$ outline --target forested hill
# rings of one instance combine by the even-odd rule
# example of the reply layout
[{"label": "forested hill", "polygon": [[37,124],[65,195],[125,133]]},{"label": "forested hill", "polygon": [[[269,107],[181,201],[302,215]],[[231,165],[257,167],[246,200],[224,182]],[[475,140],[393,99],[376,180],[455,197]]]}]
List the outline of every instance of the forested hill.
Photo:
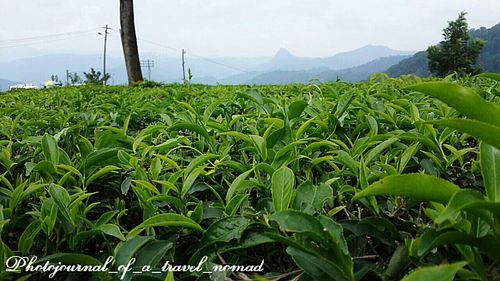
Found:
[{"label": "forested hill", "polygon": [[[482,66],[484,72],[500,72],[500,23],[490,28],[481,27],[480,29],[474,29],[470,31],[471,37],[481,39],[487,42],[481,52],[478,62],[478,64]],[[395,77],[405,74],[413,74],[424,77],[429,76],[429,73],[427,61],[427,51],[421,51],[409,58],[401,61],[397,64],[390,67],[387,72],[390,76]]]}]

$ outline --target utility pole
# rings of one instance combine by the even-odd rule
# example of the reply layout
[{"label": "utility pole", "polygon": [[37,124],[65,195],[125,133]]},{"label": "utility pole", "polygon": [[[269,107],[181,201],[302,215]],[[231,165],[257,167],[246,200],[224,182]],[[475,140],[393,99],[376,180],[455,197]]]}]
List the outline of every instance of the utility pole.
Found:
[{"label": "utility pole", "polygon": [[184,84],[186,82],[185,69],[185,56],[186,52],[183,48],[182,50],[182,66],[183,76],[183,80]]},{"label": "utility pole", "polygon": [[[106,76],[106,58],[107,40],[108,30],[110,29],[106,23],[106,26],[102,28],[104,28],[104,42],[103,59],[103,78]],[[106,85],[106,79],[103,79],[103,86],[104,85]],[[98,34],[102,35],[102,33],[100,33]]]},{"label": "utility pole", "polygon": [[148,80],[151,81],[151,68],[154,68],[154,62],[155,61],[147,59],[149,60],[145,60],[141,61],[140,62],[141,67],[143,67],[147,68],[148,72]]}]

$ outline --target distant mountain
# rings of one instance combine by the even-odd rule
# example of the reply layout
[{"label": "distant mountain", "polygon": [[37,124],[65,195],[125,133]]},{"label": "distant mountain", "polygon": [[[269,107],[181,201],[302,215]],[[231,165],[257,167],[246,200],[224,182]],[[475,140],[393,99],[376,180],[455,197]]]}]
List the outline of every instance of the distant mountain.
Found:
[{"label": "distant mountain", "polygon": [[[477,63],[482,67],[484,72],[500,72],[500,23],[490,28],[481,27],[480,29],[473,29],[469,31],[472,38],[478,38],[486,41],[486,44],[482,50]],[[428,67],[427,51],[422,51],[417,53],[412,57],[402,61],[388,69],[387,72],[390,76],[395,77],[405,74],[414,74],[422,77],[426,77],[430,75]]]},{"label": "distant mountain", "polygon": [[[218,83],[227,84],[239,84],[248,82],[265,73],[280,71],[298,71],[297,75],[302,78],[288,79],[292,81],[307,81],[307,77],[324,73],[322,77],[328,78],[327,73],[331,71],[352,68],[383,57],[398,57],[404,55],[412,54],[412,52],[394,50],[387,47],[370,45],[348,52],[340,53],[330,57],[320,58],[307,58],[295,56],[282,47],[273,57],[246,57],[242,58],[232,57],[207,58],[186,54],[186,73],[189,68],[193,75],[192,81],[196,83],[214,84]],[[27,83],[41,84],[50,79],[51,75],[57,75],[60,81],[66,82],[66,70],[72,73],[76,72],[84,79],[83,72],[87,72],[92,68],[102,72],[102,54],[48,54],[41,56],[18,59],[10,61],[0,61],[0,78]],[[151,80],[170,83],[182,81],[181,57],[168,57],[162,54],[152,53],[140,53],[141,60],[154,60],[154,66],[151,70]],[[110,84],[127,84],[127,76],[123,58],[124,57],[109,55],[107,59],[107,72],[111,75]],[[365,72],[361,71],[354,79],[354,72],[347,78],[356,80],[365,79]],[[148,69],[143,68],[144,79],[149,79]],[[289,80],[269,80],[269,83],[276,83]]]},{"label": "distant mountain", "polygon": [[[69,54],[51,54],[36,57],[17,59],[12,61],[0,62],[0,76],[7,79],[29,83],[41,84],[50,79],[51,75],[57,75],[60,80],[65,82],[66,78],[66,69],[72,73],[77,72],[83,79],[83,71],[87,72],[92,68],[102,72],[102,55],[96,54],[91,55]],[[223,77],[235,75],[246,69],[254,68],[269,61],[271,57],[227,58],[217,58],[211,59],[195,57],[190,57],[188,53],[186,57],[186,70],[191,69],[193,76],[193,82],[214,84]],[[152,53],[143,53],[140,58],[154,60],[155,64],[151,71],[151,79],[156,81],[167,82],[182,82],[182,76],[181,59]],[[108,56],[107,61],[107,71],[111,76],[111,84],[122,84],[127,83],[127,76],[123,57]],[[148,79],[148,72],[146,68],[142,68],[145,79]]]},{"label": "distant mountain", "polygon": [[486,41],[486,44],[482,50],[479,59],[479,65],[481,65],[485,71],[490,72],[500,72],[500,23],[488,29],[484,27],[476,30],[471,30],[471,36]]},{"label": "distant mountain", "polygon": [[390,48],[385,46],[367,45],[367,46],[348,52],[340,53],[332,57],[326,59],[331,66],[337,66],[335,67],[329,67],[332,69],[343,69],[369,63],[379,58],[399,56],[407,56],[412,55],[416,52],[410,51],[404,51],[394,50]]},{"label": "distant mountain", "polygon": [[400,76],[404,74],[411,74],[416,75],[422,77],[426,77],[430,75],[429,68],[428,70],[428,66],[427,51],[421,51],[409,58],[405,59],[398,63],[388,68],[387,72],[389,76],[396,77]]},{"label": "distant mountain", "polygon": [[409,57],[408,55],[404,56],[394,56],[379,58],[362,65],[340,70],[330,70],[326,71],[322,70],[294,71],[274,71],[261,74],[247,81],[245,84],[278,84],[301,83],[306,83],[313,79],[318,79],[321,81],[335,81],[339,79],[343,81],[350,81],[354,82],[358,81],[367,80],[372,73],[386,71],[388,67]]},{"label": "distant mountain", "polygon": [[19,82],[9,81],[11,80],[0,79],[0,92],[3,91],[9,90],[10,86],[14,85],[19,84]]},{"label": "distant mountain", "polygon": [[389,67],[401,61],[410,57],[410,55],[400,55],[398,56],[391,56],[379,58],[372,61],[368,63],[362,65],[340,70],[326,71],[319,74],[320,80],[325,81],[333,81],[337,80],[337,78],[343,81],[360,81],[367,80],[373,73],[378,72],[382,72],[386,71]]},{"label": "distant mountain", "polygon": [[388,47],[382,46],[369,45],[347,52],[339,53],[331,57],[319,58],[308,58],[293,56],[288,50],[281,48],[270,61],[253,70],[260,71],[265,71],[284,70],[291,71],[316,69],[333,70],[343,69],[365,64],[379,58],[383,57],[407,55],[411,55],[415,52],[409,51],[402,51],[394,50]]},{"label": "distant mountain", "polygon": [[[97,55],[85,55],[63,54],[59,54],[57,55],[47,55],[36,57],[20,59],[8,62],[0,63],[0,76],[10,80],[23,81],[21,82],[28,83],[42,84],[46,81],[51,79],[51,75],[57,75],[61,81],[65,81],[66,77],[66,70],[70,70],[72,72],[78,72],[82,76],[82,71],[89,71],[91,67],[99,70],[102,63],[101,58]],[[121,63],[121,59],[109,58],[108,61],[110,68]]]}]

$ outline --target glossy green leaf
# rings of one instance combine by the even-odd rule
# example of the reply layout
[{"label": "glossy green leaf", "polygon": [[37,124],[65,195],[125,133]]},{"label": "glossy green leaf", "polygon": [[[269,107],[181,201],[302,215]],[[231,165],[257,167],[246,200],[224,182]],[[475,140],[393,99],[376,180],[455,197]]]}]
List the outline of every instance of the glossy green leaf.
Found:
[{"label": "glossy green leaf", "polygon": [[118,161],[117,154],[120,149],[118,148],[103,148],[94,151],[89,154],[85,160],[83,165],[84,169],[88,169],[94,167],[100,167],[116,163]]},{"label": "glossy green leaf", "polygon": [[175,124],[170,127],[169,130],[170,131],[188,130],[199,134],[205,138],[208,142],[210,139],[210,137],[206,129],[200,125],[186,122],[182,122]]},{"label": "glossy green leaf", "polygon": [[68,208],[70,201],[70,197],[67,191],[63,187],[53,184],[52,183],[49,187],[49,192],[54,201],[57,206],[60,213],[73,225],[76,223],[74,221],[68,210]]},{"label": "glossy green leaf", "polygon": [[500,149],[500,138],[496,137],[500,134],[500,128],[486,123],[474,120],[464,119],[441,119],[443,120],[430,121],[427,123],[445,126],[456,129],[471,135],[499,149]]},{"label": "glossy green leaf", "polygon": [[209,153],[208,154],[204,154],[197,157],[191,161],[184,171],[184,178],[186,178],[197,168],[208,161],[219,157],[218,155]]},{"label": "glossy green leaf", "polygon": [[476,238],[461,231],[451,230],[436,231],[432,229],[427,231],[418,238],[410,250],[419,257],[423,257],[431,251],[436,248],[443,245],[468,245],[478,247],[483,252],[487,254],[492,258],[498,259],[498,253],[500,250],[500,240],[496,237],[489,235],[480,238]]},{"label": "glossy green leaf", "polygon": [[109,165],[107,166],[102,168],[98,171],[94,173],[87,179],[86,184],[87,185],[88,185],[97,179],[107,174],[121,169],[121,168],[118,167],[113,165]]},{"label": "glossy green leaf", "polygon": [[229,188],[226,194],[226,203],[230,202],[234,195],[239,193],[240,189],[241,186],[244,180],[252,173],[254,169],[253,168],[237,176],[233,181],[229,187]]},{"label": "glossy green leaf", "polygon": [[398,139],[396,138],[390,138],[386,140],[379,144],[367,153],[365,159],[365,163],[368,164],[373,160],[374,160],[376,156],[378,156],[386,149],[392,144],[398,141]]},{"label": "glossy green leaf", "polygon": [[136,257],[136,262],[137,263],[133,264],[139,268],[145,265],[149,265],[153,267],[164,264],[159,264],[161,260],[167,253],[170,250],[175,246],[174,241],[166,240],[155,240],[148,243],[143,247],[136,252],[134,256]]},{"label": "glossy green leaf", "polygon": [[159,190],[152,184],[146,181],[142,180],[132,180],[132,182],[133,182],[138,186],[145,188],[145,189],[150,191],[155,194],[158,195],[160,194]]},{"label": "glossy green leaf", "polygon": [[353,198],[354,201],[364,197],[381,195],[402,196],[424,201],[432,201],[442,203],[447,203],[453,194],[460,189],[459,187],[452,183],[437,177],[421,174],[407,174],[401,175],[388,176],[374,183],[365,189],[357,193]]},{"label": "glossy green leaf", "polygon": [[459,84],[447,82],[427,82],[408,87],[408,89],[425,93],[441,100],[453,107],[466,116],[472,119],[490,124],[497,127],[500,127],[500,106],[485,100],[473,90],[459,85]]},{"label": "glossy green leaf", "polygon": [[275,211],[287,210],[294,197],[295,193],[295,177],[293,171],[287,167],[282,167],[274,172],[272,176],[271,183],[271,189],[273,204]]},{"label": "glossy green leaf", "polygon": [[19,239],[18,246],[19,251],[26,254],[29,253],[30,250],[32,246],[34,240],[41,229],[41,221],[37,219],[30,223],[24,230]]},{"label": "glossy green leaf", "polygon": [[469,189],[463,189],[454,193],[450,199],[445,209],[435,220],[436,223],[440,224],[448,220],[453,223],[454,223],[458,216],[460,211],[466,208],[468,204],[475,203],[482,203],[484,200],[484,196],[479,192],[475,190]]},{"label": "glossy green leaf", "polygon": [[276,221],[280,227],[283,231],[288,232],[304,233],[308,235],[316,240],[325,244],[328,244],[328,241],[326,237],[326,230],[319,220],[311,215],[299,211],[291,210],[286,210],[277,212],[269,217],[269,220]]},{"label": "glossy green leaf", "polygon": [[342,269],[335,263],[326,259],[312,255],[309,253],[305,252],[293,247],[288,247],[286,251],[292,258],[297,265],[301,268],[310,276],[315,280],[348,281],[353,281],[355,280],[353,275],[349,276],[348,274],[344,273]]},{"label": "glossy green leaf", "polygon": [[218,242],[228,242],[234,239],[240,239],[243,233],[251,222],[247,219],[242,217],[228,217],[218,220],[210,225],[204,234],[201,240],[200,245],[205,246]]},{"label": "glossy green leaf", "polygon": [[500,74],[496,73],[482,73],[475,76],[477,77],[481,77],[490,79],[494,80],[498,82],[500,82]]},{"label": "glossy green leaf", "polygon": [[103,224],[98,226],[97,226],[93,229],[100,231],[101,231],[105,234],[115,237],[121,240],[121,241],[125,241],[126,240],[122,233],[120,229],[117,225],[113,224]]},{"label": "glossy green leaf", "polygon": [[[500,148],[497,148],[482,142],[480,146],[481,158],[481,170],[483,177],[484,185],[486,190],[486,194],[488,199],[493,202],[500,202]],[[497,138],[500,139],[500,135],[497,135]]]},{"label": "glossy green leaf", "polygon": [[303,101],[294,101],[296,102],[292,102],[288,107],[287,115],[288,115],[289,120],[299,117],[307,106],[307,102]]},{"label": "glossy green leaf", "polygon": [[310,214],[313,214],[322,210],[324,205],[327,200],[333,198],[332,188],[325,184],[321,184],[318,186],[313,185],[311,182],[304,182],[297,188],[295,197],[292,206],[294,209],[303,211]]},{"label": "glossy green leaf", "polygon": [[247,194],[241,194],[234,196],[227,204],[225,211],[226,215],[230,216],[230,217],[235,215],[238,210],[243,202],[247,199],[248,199],[249,195]]},{"label": "glossy green leaf", "polygon": [[52,136],[48,134],[45,134],[42,139],[42,150],[44,155],[46,159],[47,160],[51,162],[56,166],[59,162],[59,148],[57,144],[57,140]]},{"label": "glossy green leaf", "polygon": [[456,262],[458,263],[440,265],[436,266],[425,267],[414,270],[409,275],[402,279],[402,281],[427,281],[432,280],[449,281],[453,281],[457,272],[463,268],[468,262]]},{"label": "glossy green leaf", "polygon": [[152,217],[146,220],[142,223],[131,230],[127,236],[127,239],[129,239],[136,236],[140,233],[146,228],[151,227],[183,227],[202,232],[204,231],[201,226],[191,219],[181,215],[172,213],[165,214],[159,214]]},{"label": "glossy green leaf", "polygon": [[153,237],[143,236],[136,236],[138,237],[128,238],[126,242],[121,243],[114,249],[115,265],[126,265],[135,255],[137,251],[150,241],[154,239]]}]

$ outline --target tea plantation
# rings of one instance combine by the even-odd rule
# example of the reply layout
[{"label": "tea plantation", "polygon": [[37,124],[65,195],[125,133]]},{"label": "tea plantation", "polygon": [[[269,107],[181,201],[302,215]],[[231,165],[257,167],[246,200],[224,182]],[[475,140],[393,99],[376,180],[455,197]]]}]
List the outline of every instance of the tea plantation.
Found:
[{"label": "tea plantation", "polygon": [[[38,258],[31,265],[58,264],[103,265],[108,257],[113,257],[106,270],[92,273],[57,272],[52,280],[327,280],[343,281],[368,280],[500,280],[500,75],[487,74],[474,77],[421,80],[410,76],[394,79],[378,75],[365,83],[335,83],[277,86],[254,86],[154,85],[148,82],[133,88],[117,86],[84,86],[0,93],[0,280],[49,280],[49,273],[31,272],[26,267],[10,272],[13,256]],[[212,270],[214,265],[261,265],[259,272]],[[201,265],[202,270],[166,272],[161,269],[168,262],[177,265]],[[122,268],[133,259],[130,271],[123,273]]]}]

